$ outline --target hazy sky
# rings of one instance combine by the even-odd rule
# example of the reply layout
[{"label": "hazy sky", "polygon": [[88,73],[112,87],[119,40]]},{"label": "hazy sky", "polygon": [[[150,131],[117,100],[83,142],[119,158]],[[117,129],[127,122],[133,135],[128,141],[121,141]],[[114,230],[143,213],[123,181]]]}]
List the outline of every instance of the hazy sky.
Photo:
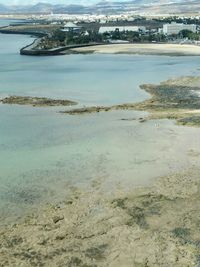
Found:
[{"label": "hazy sky", "polygon": [[[26,5],[35,4],[39,2],[49,3],[54,4],[83,4],[87,5],[92,4],[98,2],[100,2],[100,0],[30,0],[0,0],[0,4],[11,5],[11,4],[21,5]],[[127,1],[125,0],[114,0],[117,1]],[[112,1],[113,0],[109,1],[112,2]]]}]

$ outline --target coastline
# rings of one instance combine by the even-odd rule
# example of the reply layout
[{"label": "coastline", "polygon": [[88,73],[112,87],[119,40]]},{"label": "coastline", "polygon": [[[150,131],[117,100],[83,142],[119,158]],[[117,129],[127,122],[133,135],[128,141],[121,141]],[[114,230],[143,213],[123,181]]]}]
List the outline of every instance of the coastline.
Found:
[{"label": "coastline", "polygon": [[37,38],[31,43],[20,49],[20,54],[23,55],[41,56],[42,55],[51,56],[56,55],[79,54],[90,54],[94,53],[101,54],[127,54],[150,55],[177,56],[200,56],[200,46],[196,45],[177,44],[163,43],[143,43],[115,44],[110,44],[94,43],[75,45],[69,45],[64,47],[60,47],[46,50],[38,49],[33,48],[39,43],[41,37],[48,35],[48,31],[39,30],[34,28],[30,30],[28,29],[17,30],[12,27],[5,26],[0,29],[0,33],[5,34],[22,34],[36,36]]},{"label": "coastline", "polygon": [[37,49],[37,45],[40,41],[40,37],[49,36],[56,30],[59,29],[59,25],[46,25],[42,24],[38,25],[30,24],[25,25],[19,25],[15,26],[11,25],[0,27],[0,33],[7,34],[23,34],[30,35],[38,37],[33,43],[21,48],[20,53],[24,55],[33,55],[37,56],[44,55],[61,55],[77,53],[81,53],[116,54],[128,54],[151,55],[155,55],[178,56],[200,56],[200,46],[193,44],[180,44],[152,42],[150,43],[115,43],[95,42],[85,43],[77,45],[77,44],[63,46],[61,47],[55,47],[51,49]]},{"label": "coastline", "polygon": [[[28,45],[20,50],[20,54],[25,55],[36,55],[34,56],[41,55],[56,55],[79,54],[90,54],[94,53],[99,54],[127,54],[150,55],[174,56],[200,56],[200,46],[194,45],[169,44],[111,44],[99,44],[101,43],[93,44],[69,45],[69,46],[46,50],[38,50],[33,47],[34,43],[30,45]],[[38,42],[38,39],[35,41]]]}]

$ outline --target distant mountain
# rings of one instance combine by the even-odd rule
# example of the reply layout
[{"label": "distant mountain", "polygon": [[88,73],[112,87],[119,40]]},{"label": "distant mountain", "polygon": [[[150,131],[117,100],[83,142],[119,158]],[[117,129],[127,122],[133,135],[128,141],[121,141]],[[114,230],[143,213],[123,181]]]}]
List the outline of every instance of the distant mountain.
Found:
[{"label": "distant mountain", "polygon": [[39,13],[45,13],[49,12],[48,13],[52,11],[53,7],[51,4],[39,3],[33,6],[25,7],[25,8],[28,12]]},{"label": "distant mountain", "polygon": [[0,14],[11,13],[19,13],[36,14],[58,13],[81,14],[86,14],[84,13],[93,14],[116,14],[129,11],[152,13],[172,13],[191,12],[195,12],[200,9],[200,1],[198,0],[138,0],[129,0],[125,1],[118,2],[112,1],[102,1],[94,5],[82,6],[84,5],[58,5],[60,4],[53,5],[46,3],[39,3],[35,5],[19,6],[21,5],[15,6],[10,6],[0,5]]},{"label": "distant mountain", "polygon": [[71,13],[75,14],[80,13],[84,13],[88,8],[84,6],[80,5],[53,5],[46,3],[39,3],[35,5],[30,5],[22,6],[24,5],[13,6],[9,6],[1,5],[0,3],[0,13],[15,13],[13,14],[21,13],[25,13],[29,14],[34,13],[32,14],[45,13],[52,13],[50,12],[57,13]]}]

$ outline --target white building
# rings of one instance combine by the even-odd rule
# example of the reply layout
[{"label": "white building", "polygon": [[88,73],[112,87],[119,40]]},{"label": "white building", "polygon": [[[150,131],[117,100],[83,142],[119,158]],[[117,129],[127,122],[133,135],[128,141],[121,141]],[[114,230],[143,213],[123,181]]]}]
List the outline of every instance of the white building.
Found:
[{"label": "white building", "polygon": [[140,31],[145,32],[146,30],[146,28],[142,26],[102,26],[101,28],[100,26],[99,33],[100,33],[113,32],[117,30],[120,32],[127,31],[132,31],[136,32]]},{"label": "white building", "polygon": [[193,24],[182,24],[176,23],[173,23],[169,24],[164,24],[163,27],[163,33],[166,35],[178,34],[180,31],[185,30],[189,30],[193,32],[196,32],[197,30],[197,26]]}]

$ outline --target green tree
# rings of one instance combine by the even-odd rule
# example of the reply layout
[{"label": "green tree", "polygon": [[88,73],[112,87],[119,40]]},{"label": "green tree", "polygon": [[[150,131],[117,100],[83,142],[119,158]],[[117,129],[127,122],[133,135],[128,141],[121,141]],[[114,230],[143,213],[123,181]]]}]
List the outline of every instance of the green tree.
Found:
[{"label": "green tree", "polygon": [[54,31],[52,38],[56,41],[63,42],[65,41],[66,37],[66,33],[58,29],[59,30]]},{"label": "green tree", "polygon": [[179,33],[179,37],[180,36],[183,38],[190,38],[193,33],[192,31],[185,29],[183,31],[182,29]]}]

